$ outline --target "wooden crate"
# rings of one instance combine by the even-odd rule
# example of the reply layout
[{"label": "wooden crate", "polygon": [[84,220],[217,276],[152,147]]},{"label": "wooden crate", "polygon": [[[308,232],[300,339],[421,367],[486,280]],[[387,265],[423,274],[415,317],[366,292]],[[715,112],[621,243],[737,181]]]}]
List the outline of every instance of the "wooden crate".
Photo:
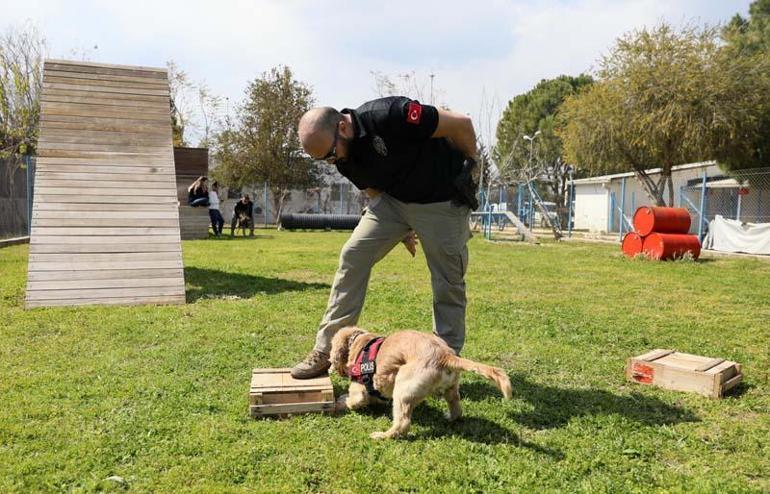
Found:
[{"label": "wooden crate", "polygon": [[672,390],[693,392],[714,398],[721,398],[726,391],[735,387],[742,381],[741,364],[719,358],[712,358],[677,352],[665,349],[657,349],[629,359],[626,371],[627,378],[632,381],[643,384],[650,384]]},{"label": "wooden crate", "polygon": [[265,368],[253,370],[249,396],[249,409],[251,417],[277,416],[299,413],[326,412],[333,412],[335,403],[332,384],[329,377],[325,376],[312,379],[298,380],[291,377],[289,368]]}]

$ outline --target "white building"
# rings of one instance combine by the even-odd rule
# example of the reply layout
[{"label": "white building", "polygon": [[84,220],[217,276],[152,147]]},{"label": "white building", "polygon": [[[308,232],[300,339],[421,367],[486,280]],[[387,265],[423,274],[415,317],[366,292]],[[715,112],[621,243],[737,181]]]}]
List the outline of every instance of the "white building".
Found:
[{"label": "white building", "polygon": [[[633,172],[629,172],[574,180],[574,229],[598,233],[618,232],[620,228],[620,214],[621,208],[628,223],[622,227],[628,232],[635,208],[652,204],[641,184],[636,178]],[[704,174],[708,177],[724,176],[724,174],[714,161],[703,162],[676,166],[672,168],[672,180],[674,191],[674,206],[695,209],[700,205],[695,204],[693,208],[680,193],[683,187],[691,187],[703,179]],[[656,182],[659,178],[661,168],[647,170],[648,175]],[[668,201],[668,187],[662,196]],[[693,230],[697,230],[697,224],[693,224]]]}]

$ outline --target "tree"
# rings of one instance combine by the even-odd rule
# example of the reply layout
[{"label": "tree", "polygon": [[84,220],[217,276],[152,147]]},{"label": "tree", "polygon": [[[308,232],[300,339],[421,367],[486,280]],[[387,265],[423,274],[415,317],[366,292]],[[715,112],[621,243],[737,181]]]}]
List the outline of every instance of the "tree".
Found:
[{"label": "tree", "polygon": [[202,136],[198,147],[210,148],[210,138],[214,129],[218,123],[218,114],[221,107],[222,100],[220,96],[213,94],[210,89],[205,83],[200,83],[197,88],[197,93],[199,109],[202,121]]},{"label": "tree", "polygon": [[446,109],[449,108],[443,104],[437,104],[434,102],[443,95],[443,91],[434,87],[434,82],[435,74],[429,74],[429,81],[420,78],[414,71],[400,74],[393,76],[377,71],[371,71],[375,86],[375,91],[379,97],[394,96],[404,96],[418,100],[422,103]]},{"label": "tree", "polygon": [[[733,56],[720,41],[718,29],[711,27],[685,27],[678,31],[664,23],[650,29],[635,31],[620,38],[610,53],[601,60],[597,83],[578,94],[567,98],[561,112],[565,124],[560,134],[564,144],[564,154],[567,160],[596,173],[633,170],[653,203],[665,206],[664,191],[668,184],[668,203],[673,205],[674,195],[671,179],[671,168],[676,164],[713,159],[729,169],[757,166],[762,158],[756,144],[762,133],[762,120],[768,108],[767,94],[770,89],[770,60],[760,56]],[[655,180],[644,171],[653,167],[661,167],[660,179]]]},{"label": "tree", "polygon": [[238,120],[235,125],[217,134],[215,156],[221,163],[216,170],[215,177],[226,177],[230,183],[242,186],[267,181],[271,189],[276,217],[279,218],[285,200],[292,188],[307,188],[316,184],[319,174],[319,163],[309,158],[300,147],[297,131],[297,124],[300,118],[312,105],[311,91],[308,86],[294,79],[291,70],[286,66],[273,68],[248,84],[245,103],[238,110]]},{"label": "tree", "polygon": [[[722,36],[726,43],[724,49],[731,57],[749,57],[749,63],[752,59],[761,58],[770,59],[770,0],[758,0],[749,5],[749,19],[743,19],[740,15],[736,14],[728,25],[723,29]],[[761,166],[767,166],[770,162],[770,111],[766,111],[761,120],[761,129],[755,144],[758,155],[757,163]],[[723,167],[731,168],[736,164],[728,162]]]},{"label": "tree", "polygon": [[221,124],[219,117],[222,101],[221,96],[214,94],[205,82],[194,83],[185,71],[180,68],[174,61],[166,62],[168,74],[170,95],[170,108],[172,128],[172,140],[174,146],[188,146],[195,140],[190,140],[198,136],[198,146],[208,148],[212,143],[212,137]]},{"label": "tree", "polygon": [[[513,98],[505,109],[497,127],[497,143],[494,154],[503,182],[524,181],[540,178],[546,186],[547,195],[555,202],[561,225],[566,223],[566,209],[564,205],[569,167],[562,159],[563,152],[561,140],[557,132],[557,117],[560,106],[568,96],[576,94],[583,88],[591,84],[594,80],[588,75],[582,74],[576,77],[563,75],[551,80],[543,80],[529,91]],[[538,130],[540,134],[531,143],[524,140],[523,135],[533,136]],[[530,151],[534,157],[530,165]]]},{"label": "tree", "polygon": [[[20,170],[25,164],[24,157],[33,156],[36,151],[39,132],[40,100],[43,62],[47,48],[45,41],[34,26],[28,24],[20,28],[10,28],[0,35],[0,163],[4,164],[0,178],[0,189],[12,196],[17,187],[16,179],[22,175]],[[19,201],[10,200],[5,203],[11,209],[3,211],[13,223],[21,224],[27,216]]]},{"label": "tree", "polygon": [[33,26],[28,25],[21,29],[9,28],[0,38],[0,158],[11,158],[35,154],[39,129],[40,99],[43,61],[47,48],[45,41]]},{"label": "tree", "polygon": [[194,91],[194,86],[185,71],[181,70],[173,60],[166,61],[169,82],[170,100],[170,111],[172,123],[172,140],[174,146],[187,146],[188,144],[185,138],[185,132],[188,124],[192,118],[192,106],[190,94]]},{"label": "tree", "polygon": [[236,188],[241,188],[254,184],[244,182],[248,177],[242,171],[240,166],[245,160],[240,143],[240,137],[238,129],[234,128],[228,117],[225,127],[220,131],[215,133],[212,142],[212,155],[217,166],[212,170],[212,174],[215,179]]},{"label": "tree", "polygon": [[770,52],[770,0],[756,0],[749,6],[749,19],[744,19],[740,14],[736,14],[724,28],[722,35],[729,45],[739,53],[747,53],[754,54],[763,52],[766,54]]}]

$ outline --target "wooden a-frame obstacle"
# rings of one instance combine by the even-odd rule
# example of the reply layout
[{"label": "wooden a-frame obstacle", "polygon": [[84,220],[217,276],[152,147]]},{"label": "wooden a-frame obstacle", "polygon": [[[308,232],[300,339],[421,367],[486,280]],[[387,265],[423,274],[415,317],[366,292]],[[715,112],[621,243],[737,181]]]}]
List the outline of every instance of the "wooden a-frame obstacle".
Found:
[{"label": "wooden a-frame obstacle", "polygon": [[44,65],[38,153],[35,175],[26,307],[105,304],[184,303],[185,296],[169,102],[168,76],[165,69],[47,60]]}]

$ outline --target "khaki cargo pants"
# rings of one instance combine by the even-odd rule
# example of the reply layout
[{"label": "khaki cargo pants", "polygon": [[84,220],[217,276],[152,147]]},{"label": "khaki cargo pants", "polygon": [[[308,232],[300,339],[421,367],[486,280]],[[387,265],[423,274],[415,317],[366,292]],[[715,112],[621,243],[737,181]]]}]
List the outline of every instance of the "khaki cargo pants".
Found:
[{"label": "khaki cargo pants", "polygon": [[465,315],[466,301],[464,277],[468,262],[467,240],[471,237],[469,226],[470,208],[454,206],[449,201],[429,204],[403,203],[384,193],[373,199],[351,236],[342,249],[327,308],[317,334],[315,349],[329,354],[332,337],[342,327],[356,324],[363,308],[368,283],[372,267],[397,245],[411,229],[416,232],[426,257],[431,276],[433,296],[433,331],[459,354],[465,340]]}]

